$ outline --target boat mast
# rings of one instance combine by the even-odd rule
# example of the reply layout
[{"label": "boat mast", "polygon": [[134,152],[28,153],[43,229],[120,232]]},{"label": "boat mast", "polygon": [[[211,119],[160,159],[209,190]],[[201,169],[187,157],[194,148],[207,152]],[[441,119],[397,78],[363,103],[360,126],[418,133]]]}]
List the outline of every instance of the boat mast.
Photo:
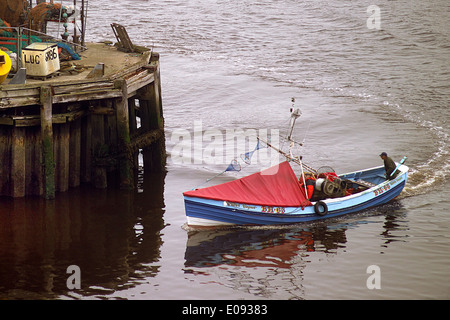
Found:
[{"label": "boat mast", "polygon": [[292,101],[291,116],[290,122],[289,131],[287,138],[288,141],[291,142],[291,146],[293,146],[294,140],[292,140],[293,129],[294,129],[296,119],[300,117],[301,116],[301,112],[299,108],[295,109],[294,108],[295,98],[292,98],[291,101]]},{"label": "boat mast", "polygon": [[295,98],[292,98],[292,108],[290,109],[291,115],[290,123],[288,132],[287,139],[289,143],[289,154],[284,152],[258,137],[257,138],[263,142],[268,146],[272,148],[284,156],[288,160],[292,161],[296,163],[300,166],[301,170],[301,176],[303,179],[303,184],[306,197],[307,195],[306,182],[303,168],[307,169],[313,173],[317,174],[317,171],[306,165],[302,161],[302,156],[295,157],[292,152],[292,147],[293,149],[295,142],[301,146],[304,144],[296,142],[292,139],[293,131],[295,124],[296,120],[301,116],[301,112],[299,108],[294,109]]}]

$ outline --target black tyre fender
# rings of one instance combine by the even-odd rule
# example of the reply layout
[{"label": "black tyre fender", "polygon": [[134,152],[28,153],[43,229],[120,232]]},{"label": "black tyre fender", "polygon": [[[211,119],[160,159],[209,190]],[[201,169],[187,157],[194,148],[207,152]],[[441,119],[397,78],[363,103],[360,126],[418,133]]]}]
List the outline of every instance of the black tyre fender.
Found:
[{"label": "black tyre fender", "polygon": [[328,212],[328,208],[326,203],[322,201],[317,201],[314,206],[315,213],[321,216],[325,216]]}]

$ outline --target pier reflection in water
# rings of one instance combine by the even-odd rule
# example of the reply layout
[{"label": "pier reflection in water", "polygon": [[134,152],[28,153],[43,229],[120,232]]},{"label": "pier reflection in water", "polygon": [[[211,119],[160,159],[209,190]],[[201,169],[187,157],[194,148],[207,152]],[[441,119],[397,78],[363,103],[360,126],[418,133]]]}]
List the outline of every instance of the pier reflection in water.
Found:
[{"label": "pier reflection in water", "polygon": [[[165,174],[146,174],[139,177],[138,189],[134,191],[125,191],[117,189],[100,190],[89,187],[72,188],[69,192],[59,194],[54,201],[46,201],[41,198],[13,199],[3,198],[0,210],[0,299],[82,298],[90,296],[96,298],[106,297],[116,291],[129,289],[142,281],[155,276],[159,271],[160,248],[162,243],[160,232],[164,227],[163,217],[164,209],[164,184]],[[66,270],[71,264],[81,267],[81,290],[69,291],[66,282],[69,275]]]}]

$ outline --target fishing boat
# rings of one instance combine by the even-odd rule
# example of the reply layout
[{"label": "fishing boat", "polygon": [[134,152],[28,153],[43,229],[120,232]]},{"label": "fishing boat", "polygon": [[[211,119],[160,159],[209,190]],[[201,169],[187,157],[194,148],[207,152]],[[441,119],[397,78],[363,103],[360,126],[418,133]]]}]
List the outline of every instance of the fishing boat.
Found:
[{"label": "fishing boat", "polygon": [[[392,175],[387,178],[384,166],[370,168],[338,175],[330,167],[320,170],[315,170],[303,163],[301,157],[294,157],[291,152],[287,153],[277,149],[268,142],[264,141],[266,145],[275,149],[285,156],[286,160],[272,167],[236,180],[208,187],[191,190],[183,193],[188,226],[200,227],[244,225],[256,225],[293,224],[337,217],[356,212],[387,203],[398,196],[402,192],[408,177],[408,167],[404,164],[406,157],[397,163]],[[308,199],[305,178],[306,170],[315,177],[313,196]],[[292,140],[292,129],[296,119],[300,114],[297,110],[292,113],[291,129],[287,140]],[[298,164],[302,170],[299,178],[296,175],[290,164]]]}]

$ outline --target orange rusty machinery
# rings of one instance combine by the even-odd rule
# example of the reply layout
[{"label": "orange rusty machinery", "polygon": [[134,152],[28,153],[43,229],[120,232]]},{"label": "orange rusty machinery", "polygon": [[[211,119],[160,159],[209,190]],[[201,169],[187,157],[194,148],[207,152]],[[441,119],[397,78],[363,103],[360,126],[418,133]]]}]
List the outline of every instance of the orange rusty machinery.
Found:
[{"label": "orange rusty machinery", "polygon": [[[11,38],[11,33],[14,28],[22,27],[42,33],[46,33],[47,22],[51,21],[64,24],[65,30],[63,37],[66,41],[69,35],[68,32],[67,18],[75,13],[74,24],[72,38],[72,42],[84,45],[88,0],[66,0],[62,1],[46,0],[0,0],[0,47],[4,41],[11,42],[11,39],[2,39],[2,37]],[[76,20],[78,16],[80,25],[78,26]],[[6,31],[8,34],[4,34]]]}]

